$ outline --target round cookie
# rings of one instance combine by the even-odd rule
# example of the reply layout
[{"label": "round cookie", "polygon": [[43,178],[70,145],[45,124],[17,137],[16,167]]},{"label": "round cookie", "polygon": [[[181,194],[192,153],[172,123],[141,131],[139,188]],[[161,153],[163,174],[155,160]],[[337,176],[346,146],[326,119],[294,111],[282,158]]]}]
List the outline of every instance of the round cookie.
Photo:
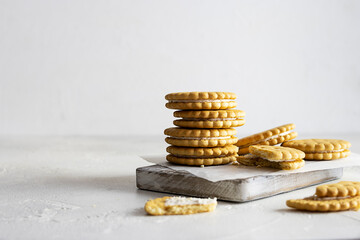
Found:
[{"label": "round cookie", "polygon": [[249,147],[249,149],[250,153],[261,158],[276,162],[289,161],[297,160],[298,159],[302,159],[305,157],[305,153],[299,150],[292,148],[276,146],[255,145]]},{"label": "round cookie", "polygon": [[187,165],[213,165],[226,164],[232,162],[236,160],[237,152],[237,147],[233,145],[229,145],[224,147],[204,148],[196,148],[182,147],[170,146],[166,148],[167,152],[171,154],[167,156],[167,160],[173,163]]},{"label": "round cookie", "polygon": [[180,92],[178,93],[171,93],[166,95],[165,99],[169,101],[165,106],[170,109],[195,110],[200,110],[221,109],[227,109],[234,108],[238,105],[235,100],[236,98],[236,94],[228,92]]},{"label": "round cookie", "polygon": [[210,199],[212,198],[198,198],[176,197],[164,197],[162,198],[158,198],[150,200],[145,204],[144,209],[148,214],[157,216],[160,215],[183,215],[200,213],[205,212],[210,212],[215,210],[217,205],[217,198]]},{"label": "round cookie", "polygon": [[318,197],[335,197],[356,196],[360,196],[360,182],[345,181],[341,181],[341,182],[333,184],[329,184],[323,185],[317,187],[315,195]]},{"label": "round cookie", "polygon": [[286,205],[299,210],[327,212],[332,211],[357,210],[360,209],[360,182],[343,181],[338,183],[322,185],[317,187],[315,195],[302,199],[295,199],[287,200]]},{"label": "round cookie", "polygon": [[234,135],[236,134],[236,130],[231,128],[229,129],[190,129],[174,127],[172,128],[165,129],[164,133],[169,136],[164,140],[169,144],[177,146],[192,147],[216,147],[230,145],[236,143],[237,139]]},{"label": "round cookie", "polygon": [[347,149],[351,147],[351,143],[347,141],[343,140],[331,139],[305,139],[301,140],[294,140],[282,143],[282,146],[287,147],[298,149],[305,152],[306,156],[305,157],[306,160],[332,160],[346,157],[350,155],[350,151]]},{"label": "round cookie", "polygon": [[238,155],[234,155],[222,157],[200,158],[191,158],[177,157],[171,154],[170,154],[166,156],[167,161],[177,164],[186,165],[191,165],[198,166],[205,165],[203,166],[218,165],[225,164],[236,161],[236,156]]},{"label": "round cookie", "polygon": [[197,111],[178,111],[174,112],[174,117],[180,117],[183,119],[174,120],[173,124],[180,127],[193,128],[228,128],[237,127],[241,126],[245,124],[245,112],[241,110],[232,109],[230,110],[215,110],[211,111],[207,110]]},{"label": "round cookie", "polygon": [[351,210],[356,210],[360,209],[360,196],[355,196],[357,197],[353,197],[339,200],[333,200],[323,201],[307,199],[295,199],[287,200],[285,204],[289,207],[295,208],[299,210],[311,211],[328,212],[340,211]]},{"label": "round cookie", "polygon": [[239,149],[238,154],[241,155],[249,153],[249,146],[254,145],[268,145],[272,146],[278,144],[288,141],[297,137],[297,132],[295,131],[291,131],[295,129],[295,124],[286,124],[281,126],[277,127],[258,133],[239,139],[237,143],[235,145],[239,147]]},{"label": "round cookie", "polygon": [[286,161],[282,162],[280,161],[276,162],[272,162],[264,159],[247,154],[248,155],[238,156],[236,161],[243,165],[247,166],[266,167],[274,168],[284,170],[293,170],[298,169],[304,166],[305,165],[305,161],[301,160],[301,159],[293,161]]},{"label": "round cookie", "polygon": [[237,154],[238,147],[234,145],[230,145],[222,147],[204,148],[197,148],[183,147],[171,146],[167,147],[166,151],[171,154],[178,157],[199,158],[220,157],[228,156]]},{"label": "round cookie", "polygon": [[254,145],[249,147],[250,154],[245,155],[237,157],[237,161],[242,164],[247,166],[268,167],[280,169],[285,170],[291,170],[300,168],[304,166],[305,162],[302,158],[306,155],[302,151],[295,149],[276,146]]}]

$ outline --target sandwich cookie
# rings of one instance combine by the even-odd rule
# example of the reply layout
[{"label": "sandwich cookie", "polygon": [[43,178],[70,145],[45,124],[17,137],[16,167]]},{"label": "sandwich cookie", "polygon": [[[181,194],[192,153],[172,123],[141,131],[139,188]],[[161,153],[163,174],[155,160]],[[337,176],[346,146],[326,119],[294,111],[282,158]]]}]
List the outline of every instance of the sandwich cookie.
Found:
[{"label": "sandwich cookie", "polygon": [[174,120],[173,124],[180,127],[191,128],[228,128],[237,127],[241,126],[245,124],[245,112],[241,110],[232,109],[230,110],[216,110],[210,111],[206,110],[200,111],[178,111],[174,112],[174,117],[183,118],[178,120]]},{"label": "sandwich cookie", "polygon": [[235,145],[239,147],[238,155],[239,154],[240,155],[249,153],[249,146],[254,145],[275,145],[283,142],[288,141],[297,137],[297,133],[298,132],[294,131],[295,125],[295,124],[287,124],[271,129],[270,129],[266,131],[258,133],[239,139],[237,143]]},{"label": "sandwich cookie", "polygon": [[169,136],[164,140],[169,144],[182,147],[218,147],[235,144],[237,142],[237,138],[235,136],[237,131],[231,128],[227,129],[190,129],[175,127],[171,128],[165,129],[164,134]]},{"label": "sandwich cookie", "polygon": [[329,212],[333,211],[356,210],[360,210],[360,182],[343,181],[338,183],[334,184],[321,185],[316,188],[316,192],[313,196],[302,199],[296,199],[286,200],[286,206],[300,210],[311,211]]},{"label": "sandwich cookie", "polygon": [[233,93],[227,92],[181,92],[177,93],[171,93],[166,95],[165,99],[169,101],[166,103],[166,107],[170,109],[195,110],[223,109],[236,108],[237,104],[235,100],[237,96]]},{"label": "sandwich cookie", "polygon": [[169,154],[166,158],[169,162],[185,165],[195,165],[199,166],[204,165],[216,165],[225,164],[236,161],[237,152],[238,148],[233,145],[229,145],[224,147],[204,148],[196,148],[182,147],[170,146],[166,149]]},{"label": "sandwich cookie", "polygon": [[250,154],[247,154],[242,156],[238,156],[237,160],[240,164],[248,166],[268,167],[285,170],[291,170],[300,168],[304,166],[305,162],[302,158],[306,155],[301,151],[296,149],[277,146],[254,145],[249,147]]},{"label": "sandwich cookie", "polygon": [[298,149],[306,153],[305,158],[307,160],[331,160],[348,157],[351,153],[349,149],[351,147],[351,143],[347,141],[343,140],[329,139],[305,139],[303,140],[296,140],[285,142],[281,146],[288,147]]},{"label": "sandwich cookie", "polygon": [[217,198],[199,198],[177,197],[164,197],[162,198],[158,198],[147,201],[144,208],[146,212],[151,215],[184,215],[200,213],[206,212],[210,212],[215,210],[217,205]]}]

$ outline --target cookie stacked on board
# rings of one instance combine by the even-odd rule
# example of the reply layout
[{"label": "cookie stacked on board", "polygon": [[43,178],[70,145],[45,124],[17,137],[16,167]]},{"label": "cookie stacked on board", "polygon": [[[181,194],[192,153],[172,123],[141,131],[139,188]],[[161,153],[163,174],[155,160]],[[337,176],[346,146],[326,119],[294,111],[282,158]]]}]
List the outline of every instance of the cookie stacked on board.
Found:
[{"label": "cookie stacked on board", "polygon": [[238,148],[234,144],[238,141],[235,136],[237,132],[233,127],[238,127],[245,124],[245,111],[234,109],[237,105],[236,100],[236,94],[227,92],[181,92],[166,94],[165,99],[169,101],[166,104],[166,108],[180,110],[174,112],[174,117],[181,118],[173,121],[176,127],[168,128],[164,132],[168,137],[164,140],[171,145],[167,149],[168,154],[166,158],[169,162],[186,165],[213,165],[226,164],[236,160]]}]

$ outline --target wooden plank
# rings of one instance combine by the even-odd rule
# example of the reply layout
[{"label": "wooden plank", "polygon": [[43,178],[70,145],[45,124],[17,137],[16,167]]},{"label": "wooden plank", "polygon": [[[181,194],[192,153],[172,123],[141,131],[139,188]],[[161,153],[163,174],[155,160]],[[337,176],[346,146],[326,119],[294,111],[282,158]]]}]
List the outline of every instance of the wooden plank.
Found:
[{"label": "wooden plank", "polygon": [[239,202],[245,202],[267,197],[320,183],[337,179],[341,177],[343,173],[343,169],[339,168],[313,171],[300,173],[295,173],[279,175],[266,175],[240,179],[228,180],[213,182],[198,177],[185,171],[176,171],[172,169],[158,165],[136,168],[136,175],[137,187],[140,189],[176,194],[199,197],[216,197],[220,200]]}]

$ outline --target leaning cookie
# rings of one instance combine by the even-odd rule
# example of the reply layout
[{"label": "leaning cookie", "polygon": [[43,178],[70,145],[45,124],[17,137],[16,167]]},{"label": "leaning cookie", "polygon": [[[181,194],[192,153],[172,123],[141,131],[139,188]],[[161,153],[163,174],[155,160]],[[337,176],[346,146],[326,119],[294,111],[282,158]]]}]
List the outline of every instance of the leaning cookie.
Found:
[{"label": "leaning cookie", "polygon": [[316,194],[310,197],[302,199],[296,199],[286,200],[286,206],[300,210],[309,211],[331,212],[333,211],[356,210],[360,210],[360,192],[359,190],[360,182],[340,182],[336,184],[318,186],[316,190]]},{"label": "leaning cookie", "polygon": [[218,147],[235,144],[237,142],[237,138],[234,135],[236,134],[236,130],[231,128],[229,129],[190,129],[175,127],[171,128],[165,129],[164,134],[169,136],[164,140],[169,144],[182,147]]},{"label": "leaning cookie", "polygon": [[164,198],[159,198],[148,201],[145,205],[145,210],[148,214],[153,215],[184,215],[200,213],[206,212],[210,212],[216,210],[217,202],[216,198],[211,199],[211,198],[204,199],[202,198],[197,198],[175,197],[162,197]]},{"label": "leaning cookie", "polygon": [[287,147],[295,148],[305,152],[306,156],[305,157],[306,160],[332,160],[337,159],[344,158],[350,155],[350,151],[351,143],[347,141],[343,140],[331,139],[304,139],[302,140],[294,140],[282,143],[282,146]]},{"label": "leaning cookie", "polygon": [[285,147],[273,146],[255,145],[249,147],[250,153],[242,156],[238,156],[237,160],[240,164],[248,166],[269,167],[284,170],[292,170],[300,168],[304,166],[305,162],[302,158],[306,155],[304,153],[296,149],[286,148]]},{"label": "leaning cookie", "polygon": [[239,139],[237,143],[235,145],[239,147],[238,155],[239,154],[240,155],[249,153],[249,147],[252,145],[270,145],[270,146],[282,143],[286,141],[288,141],[297,137],[297,133],[298,132],[294,131],[295,125],[296,124],[286,124],[281,126],[277,127],[258,133]]},{"label": "leaning cookie", "polygon": [[315,193],[317,197],[339,197],[352,196],[350,197],[356,196],[360,196],[360,182],[346,181],[341,181],[341,182],[333,184],[329,184],[318,186],[316,189],[316,193]]},{"label": "leaning cookie", "polygon": [[174,120],[173,124],[180,127],[193,128],[228,128],[237,127],[241,126],[245,124],[245,112],[241,110],[233,109],[228,110],[214,110],[210,111],[206,110],[198,111],[175,111],[174,114],[175,117],[179,117],[182,119]]},{"label": "leaning cookie", "polygon": [[237,104],[235,100],[236,98],[236,94],[228,92],[181,92],[177,93],[171,93],[166,95],[165,99],[169,101],[166,103],[166,107],[170,109],[195,110],[223,109],[235,108]]}]

